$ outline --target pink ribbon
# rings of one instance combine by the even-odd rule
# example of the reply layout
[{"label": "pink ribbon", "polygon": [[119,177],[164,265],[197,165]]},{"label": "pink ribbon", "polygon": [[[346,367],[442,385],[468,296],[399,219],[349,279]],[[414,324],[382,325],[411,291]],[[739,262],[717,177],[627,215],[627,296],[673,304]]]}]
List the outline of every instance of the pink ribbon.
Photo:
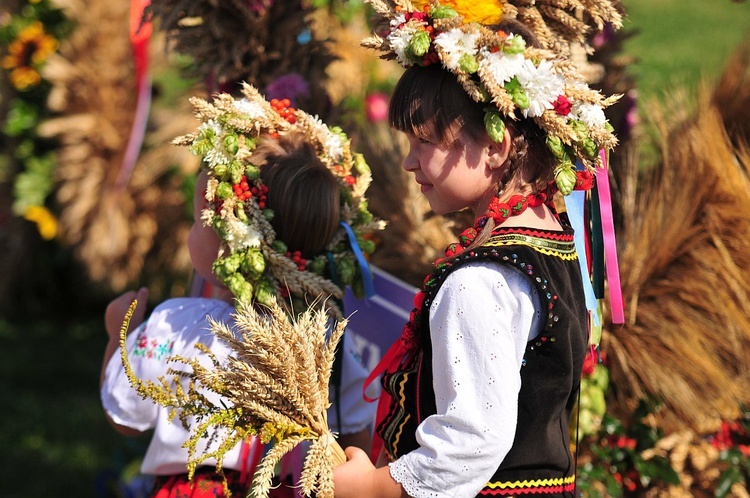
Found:
[{"label": "pink ribbon", "polygon": [[624,304],[620,279],[614,224],[612,208],[607,156],[604,150],[600,150],[600,156],[603,166],[595,169],[599,196],[606,274],[609,290],[612,324],[624,324]]}]

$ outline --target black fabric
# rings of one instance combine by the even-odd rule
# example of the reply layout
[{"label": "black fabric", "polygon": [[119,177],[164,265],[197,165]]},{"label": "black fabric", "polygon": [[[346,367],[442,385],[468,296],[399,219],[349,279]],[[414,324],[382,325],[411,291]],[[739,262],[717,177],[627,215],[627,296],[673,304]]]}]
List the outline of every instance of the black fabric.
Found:
[{"label": "black fabric", "polygon": [[[446,277],[458,267],[473,261],[492,261],[515,267],[525,275],[537,289],[541,304],[547,311],[544,326],[537,337],[527,344],[521,375],[518,420],[514,444],[488,485],[481,494],[510,494],[519,495],[571,496],[575,466],[569,448],[569,422],[577,397],[588,335],[587,314],[580,272],[571,230],[556,232],[522,229],[499,230],[482,248],[460,255],[434,272],[431,285],[427,288],[418,333],[419,352],[400,371],[386,374],[383,379],[384,388],[393,398],[389,415],[377,426],[389,457],[394,459],[417,448],[415,433],[417,426],[427,417],[436,412],[433,379],[432,355],[429,336],[429,307]],[[517,481],[533,481],[511,488],[500,487]]]}]

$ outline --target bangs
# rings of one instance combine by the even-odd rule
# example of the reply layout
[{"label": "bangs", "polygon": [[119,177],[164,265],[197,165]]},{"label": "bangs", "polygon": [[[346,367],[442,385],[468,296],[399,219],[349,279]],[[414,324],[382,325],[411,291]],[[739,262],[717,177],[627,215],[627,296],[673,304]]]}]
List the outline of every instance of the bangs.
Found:
[{"label": "bangs", "polygon": [[391,127],[397,130],[426,140],[431,136],[433,131],[437,132],[433,122],[435,118],[434,99],[427,94],[435,93],[435,82],[430,80],[424,72],[413,71],[410,67],[400,78],[394,90],[389,107],[389,123]]},{"label": "bangs", "polygon": [[477,140],[486,134],[483,125],[483,111],[481,106],[470,98],[451,73],[443,70],[438,64],[425,67],[411,66],[404,72],[394,90],[389,107],[389,123],[392,128],[425,140],[437,140],[438,144],[450,147],[458,138],[458,131],[464,131]]}]

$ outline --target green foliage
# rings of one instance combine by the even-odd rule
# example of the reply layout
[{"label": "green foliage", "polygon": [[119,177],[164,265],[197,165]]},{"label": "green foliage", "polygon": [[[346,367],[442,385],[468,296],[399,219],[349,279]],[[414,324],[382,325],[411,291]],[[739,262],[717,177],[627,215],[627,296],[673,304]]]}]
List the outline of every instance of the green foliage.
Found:
[{"label": "green foliage", "polygon": [[680,479],[667,458],[657,455],[647,459],[643,457],[645,451],[653,448],[663,435],[661,430],[647,423],[647,416],[660,405],[653,400],[642,400],[632,417],[627,428],[621,421],[609,414],[604,416],[600,430],[590,442],[589,448],[593,457],[591,461],[582,465],[579,471],[578,489],[590,498],[605,497],[641,496],[648,490],[659,485],[676,485],[680,483]]},{"label": "green foliage", "polygon": [[733,485],[740,482],[745,483],[750,482],[748,478],[750,475],[750,456],[743,454],[738,448],[732,448],[721,452],[720,461],[726,463],[728,467],[721,473],[715,492],[715,496],[719,498],[723,498],[727,496]]},{"label": "green foliage", "polygon": [[744,483],[746,487],[750,487],[750,407],[744,407],[742,419],[738,422],[732,423],[725,422],[723,428],[729,436],[729,441],[725,441],[726,447],[722,449],[719,460],[727,466],[720,476],[715,491],[715,497],[722,498],[727,496],[734,485],[738,483]]},{"label": "green foliage", "polygon": [[[8,111],[0,124],[1,134],[0,143],[8,143],[14,151],[3,158],[8,172],[18,174],[11,180],[14,184],[13,213],[21,216],[30,206],[44,206],[45,201],[54,188],[54,160],[52,154],[56,144],[37,135],[36,130],[40,122],[52,115],[46,106],[49,92],[49,84],[42,80],[28,87],[18,89],[15,98],[11,95],[5,96],[10,102]],[[15,41],[22,31],[37,22],[42,24],[45,35],[59,40],[67,36],[74,27],[65,17],[61,9],[55,8],[49,0],[43,0],[37,3],[27,3],[16,14],[9,17],[0,27],[0,43],[6,47]]]},{"label": "green foliage", "polygon": [[44,205],[46,198],[52,190],[54,186],[54,169],[56,165],[52,153],[48,153],[43,156],[33,156],[29,157],[24,161],[26,169],[16,176],[14,186],[14,193],[13,212],[18,215],[22,215],[30,206],[39,206]]},{"label": "green foliage", "polygon": [[[0,336],[3,346],[0,350],[0,397],[3,408],[0,412],[0,446],[3,450],[3,468],[0,480],[0,495],[4,498],[33,498],[59,496],[113,498],[119,495],[101,489],[107,476],[117,476],[127,464],[142,455],[148,443],[148,435],[130,440],[118,434],[106,422],[98,394],[98,381],[102,355],[107,340],[101,319],[102,307],[93,306],[88,314],[78,314],[76,319],[67,319],[48,313],[16,321],[0,319]],[[21,479],[32,467],[43,479]]]},{"label": "green foliage", "polygon": [[693,87],[702,76],[713,80],[717,78],[728,56],[737,48],[750,31],[750,5],[726,0],[661,0],[657,2],[650,0],[623,0],[628,15],[625,20],[624,29],[637,31],[637,35],[626,41],[624,50],[639,60],[628,68],[636,77],[641,98],[647,104],[652,98],[666,95],[676,87]]},{"label": "green foliage", "polygon": [[356,17],[361,17],[365,8],[363,0],[312,0],[312,7],[320,9],[327,9],[344,25],[349,24]]}]

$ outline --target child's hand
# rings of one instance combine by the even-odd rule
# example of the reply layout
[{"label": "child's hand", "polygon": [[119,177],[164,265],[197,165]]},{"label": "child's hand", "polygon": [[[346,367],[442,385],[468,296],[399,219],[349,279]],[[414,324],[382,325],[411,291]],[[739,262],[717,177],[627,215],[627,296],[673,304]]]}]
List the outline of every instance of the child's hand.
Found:
[{"label": "child's hand", "polygon": [[408,498],[401,485],[391,478],[388,467],[376,468],[372,463],[368,455],[362,449],[351,446],[346,448],[347,462],[334,469],[334,494],[336,498],[366,498],[370,497],[389,498]]},{"label": "child's hand", "polygon": [[134,299],[138,299],[138,303],[131,318],[128,330],[128,334],[136,327],[143,322],[145,314],[148,296],[148,290],[144,287],[136,291],[129,291],[112,300],[108,305],[105,312],[105,327],[108,335],[111,341],[118,342],[120,332],[127,310]]},{"label": "child's hand", "polygon": [[334,494],[336,498],[345,498],[358,496],[362,496],[362,489],[369,487],[364,485],[368,474],[376,469],[375,468],[368,456],[361,448],[350,446],[345,449],[347,461],[334,469]]}]

